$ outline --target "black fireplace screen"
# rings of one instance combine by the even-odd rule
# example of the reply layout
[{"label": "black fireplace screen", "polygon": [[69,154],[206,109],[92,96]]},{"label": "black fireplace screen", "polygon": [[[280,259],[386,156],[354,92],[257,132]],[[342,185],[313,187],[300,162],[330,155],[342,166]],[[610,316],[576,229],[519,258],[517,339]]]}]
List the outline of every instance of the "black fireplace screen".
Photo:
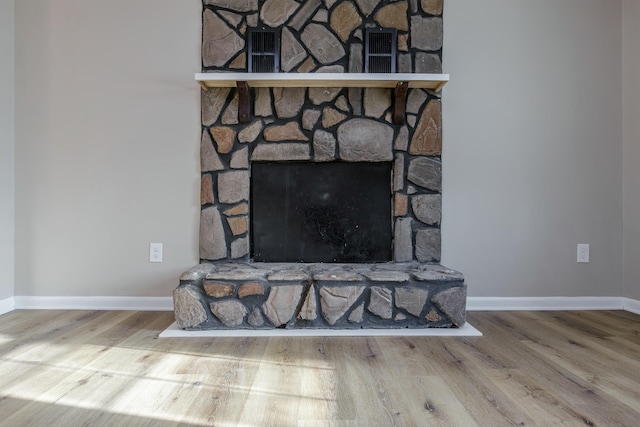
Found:
[{"label": "black fireplace screen", "polygon": [[338,262],[355,263],[391,261],[392,239],[391,202],[391,163],[384,162],[372,163],[256,163],[251,165],[251,227],[252,257],[254,261],[277,262]]}]

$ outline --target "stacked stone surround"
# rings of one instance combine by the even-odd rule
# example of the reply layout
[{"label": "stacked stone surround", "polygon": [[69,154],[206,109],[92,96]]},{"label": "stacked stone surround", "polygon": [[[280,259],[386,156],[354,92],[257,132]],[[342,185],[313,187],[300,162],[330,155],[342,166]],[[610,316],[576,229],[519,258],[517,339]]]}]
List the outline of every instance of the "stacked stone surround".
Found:
[{"label": "stacked stone surround", "polygon": [[[364,275],[355,289],[341,291],[352,304],[345,311],[346,319],[322,325],[305,320],[304,324],[322,327],[350,326],[347,312],[358,311],[361,303],[364,315],[379,316],[368,308],[372,299],[381,296],[377,289],[392,302],[392,318],[377,319],[387,326],[455,326],[464,322],[444,310],[431,298],[452,287],[452,281],[420,281],[411,272],[421,263],[439,263],[440,255],[442,128],[440,93],[410,88],[406,101],[406,121],[401,126],[392,123],[393,90],[376,88],[251,88],[251,118],[249,123],[239,123],[237,88],[214,88],[202,92],[200,260],[202,264],[195,270],[207,272],[196,280],[183,278],[175,296],[177,323],[192,328],[226,327],[238,321],[225,322],[221,311],[233,308],[246,315],[239,327],[254,326],[249,319],[258,307],[265,325],[280,327],[265,311],[272,293],[288,292],[298,296],[289,298],[291,317],[285,324],[291,326],[292,319],[298,319],[300,300],[311,294],[322,300],[320,289],[332,287],[321,281],[316,284],[313,268],[294,284],[269,279],[270,272],[263,277],[264,301],[256,296],[248,306],[239,294],[244,279],[211,277],[215,272],[230,269],[230,262],[250,268],[250,166],[253,161],[352,162],[393,162],[390,192],[393,221],[393,262],[415,265],[399,269],[410,279],[380,284]],[[442,0],[361,0],[347,1],[325,0],[203,0],[202,72],[246,72],[247,56],[245,36],[248,28],[276,29],[281,34],[280,71],[287,73],[363,73],[365,28],[393,28],[397,30],[397,71],[403,73],[440,73],[442,52]],[[398,301],[397,289],[403,285],[430,294],[419,315],[410,314],[392,301]],[[218,280],[234,292],[219,298],[206,293],[207,280]],[[190,298],[201,322],[179,318],[190,309],[177,310]],[[461,275],[454,282],[458,295],[465,289]],[[332,288],[351,287],[338,280]],[[372,320],[353,325],[380,325]],[[456,310],[464,313],[464,298],[456,298],[463,305]],[[377,267],[369,265],[364,270],[375,272]],[[430,321],[426,316],[435,309]]]},{"label": "stacked stone surround", "polygon": [[462,326],[465,322],[466,287],[460,273],[435,264],[413,263],[387,264],[320,264],[227,263],[201,264],[182,275],[180,285],[173,294],[178,327],[191,330],[228,328],[241,329],[306,328],[413,328]]}]

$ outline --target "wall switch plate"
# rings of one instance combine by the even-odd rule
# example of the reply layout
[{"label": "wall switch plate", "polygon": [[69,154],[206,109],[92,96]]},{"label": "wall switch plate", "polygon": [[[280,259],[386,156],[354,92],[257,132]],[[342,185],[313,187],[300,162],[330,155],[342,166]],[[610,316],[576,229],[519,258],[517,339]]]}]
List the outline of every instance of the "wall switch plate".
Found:
[{"label": "wall switch plate", "polygon": [[149,256],[149,262],[152,262],[159,263],[163,262],[163,244],[161,243],[150,243]]},{"label": "wall switch plate", "polygon": [[589,263],[590,261],[590,249],[589,244],[578,244],[577,247],[577,262],[580,263]]}]

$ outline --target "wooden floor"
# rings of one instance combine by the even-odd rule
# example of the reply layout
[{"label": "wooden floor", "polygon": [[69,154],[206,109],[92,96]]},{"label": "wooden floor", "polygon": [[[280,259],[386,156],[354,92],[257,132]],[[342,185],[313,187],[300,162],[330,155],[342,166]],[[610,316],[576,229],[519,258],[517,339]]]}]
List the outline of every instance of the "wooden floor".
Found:
[{"label": "wooden floor", "polygon": [[407,337],[347,338],[157,338],[158,333],[174,321],[170,312],[15,311],[0,317],[0,426],[134,426],[138,425],[295,426],[477,426],[553,426],[557,425],[596,426],[640,426],[640,316],[618,311],[590,312],[471,312],[467,319],[484,333],[484,337],[462,338]]}]

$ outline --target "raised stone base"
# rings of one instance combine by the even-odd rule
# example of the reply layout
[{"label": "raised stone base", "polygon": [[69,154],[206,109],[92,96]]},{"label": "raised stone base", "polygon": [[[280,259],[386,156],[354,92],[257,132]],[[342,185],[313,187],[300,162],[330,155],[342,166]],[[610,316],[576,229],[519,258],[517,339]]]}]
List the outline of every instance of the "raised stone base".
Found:
[{"label": "raised stone base", "polygon": [[325,328],[355,329],[360,328],[401,328],[460,327],[465,323],[466,309],[466,287],[462,273],[434,264],[404,263],[372,264],[312,264],[226,263],[200,264],[183,274],[180,279],[180,284],[174,291],[175,318],[179,327],[189,330],[216,329]]}]

